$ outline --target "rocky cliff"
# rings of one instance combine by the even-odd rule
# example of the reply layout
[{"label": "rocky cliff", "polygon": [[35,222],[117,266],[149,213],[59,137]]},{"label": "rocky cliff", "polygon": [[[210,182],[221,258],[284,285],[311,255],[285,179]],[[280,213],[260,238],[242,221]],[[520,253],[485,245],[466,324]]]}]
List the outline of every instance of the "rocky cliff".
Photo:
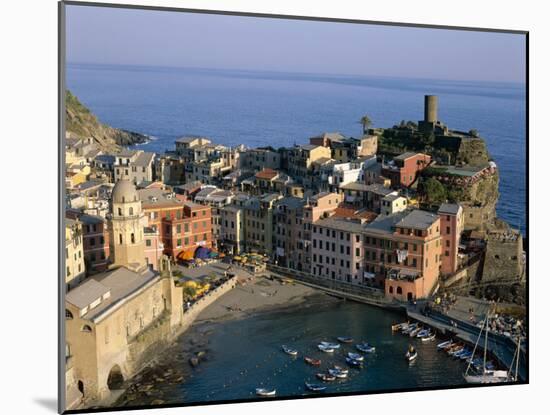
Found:
[{"label": "rocky cliff", "polygon": [[76,138],[93,138],[99,149],[109,152],[118,151],[123,146],[147,142],[149,137],[141,134],[121,129],[114,128],[100,122],[96,116],[85,106],[67,89],[65,98],[66,110],[66,119],[65,124],[67,137]]}]

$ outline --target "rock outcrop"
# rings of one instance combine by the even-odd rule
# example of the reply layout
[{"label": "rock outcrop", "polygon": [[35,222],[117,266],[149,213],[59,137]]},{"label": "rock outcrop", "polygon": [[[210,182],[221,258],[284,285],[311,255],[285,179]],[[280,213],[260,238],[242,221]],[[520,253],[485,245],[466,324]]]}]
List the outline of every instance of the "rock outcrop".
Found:
[{"label": "rock outcrop", "polygon": [[96,116],[85,106],[67,89],[65,98],[66,110],[65,126],[67,138],[92,138],[100,150],[108,152],[115,152],[119,150],[124,146],[147,142],[150,139],[145,135],[121,129],[114,128],[100,122]]}]

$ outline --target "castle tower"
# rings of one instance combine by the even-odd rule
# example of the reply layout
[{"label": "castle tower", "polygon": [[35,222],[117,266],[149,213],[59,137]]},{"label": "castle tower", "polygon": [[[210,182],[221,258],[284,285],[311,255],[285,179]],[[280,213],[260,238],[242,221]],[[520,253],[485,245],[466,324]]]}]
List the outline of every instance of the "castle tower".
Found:
[{"label": "castle tower", "polygon": [[438,120],[438,97],[435,95],[425,95],[424,116],[424,121],[427,123],[436,123]]},{"label": "castle tower", "polygon": [[114,253],[114,265],[119,266],[124,266],[131,269],[136,270],[144,268],[147,264],[144,249],[144,239],[142,222],[143,216],[140,200],[135,186],[129,180],[119,180],[114,186],[112,194],[112,241]]}]

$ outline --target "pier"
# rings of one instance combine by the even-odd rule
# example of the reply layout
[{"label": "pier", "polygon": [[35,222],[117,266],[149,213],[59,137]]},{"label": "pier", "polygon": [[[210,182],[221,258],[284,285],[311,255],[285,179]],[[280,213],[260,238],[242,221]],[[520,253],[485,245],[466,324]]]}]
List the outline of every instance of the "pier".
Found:
[{"label": "pier", "polygon": [[[423,313],[422,303],[414,305],[409,305],[405,306],[408,318],[428,326],[442,334],[457,339],[474,347],[478,338],[480,332],[480,328],[470,323],[460,319],[456,319],[432,310]],[[514,372],[516,366],[512,367],[515,352],[516,354],[517,345],[512,338],[491,332],[489,332],[487,343],[487,352],[501,365]],[[520,356],[518,370],[518,376],[521,381],[527,381],[527,368],[526,349],[524,345],[520,346]],[[483,348],[482,340],[478,345],[478,351]]]}]

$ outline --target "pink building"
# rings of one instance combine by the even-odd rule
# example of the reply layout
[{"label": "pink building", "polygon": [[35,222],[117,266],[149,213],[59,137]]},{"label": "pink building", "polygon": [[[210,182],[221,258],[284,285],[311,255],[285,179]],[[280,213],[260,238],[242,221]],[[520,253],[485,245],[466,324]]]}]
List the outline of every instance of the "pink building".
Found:
[{"label": "pink building", "polygon": [[144,227],[144,234],[145,246],[144,250],[147,262],[147,264],[155,270],[159,270],[159,261],[163,254],[164,247],[161,240],[160,234],[158,230],[155,226],[150,227]]},{"label": "pink building", "polygon": [[440,206],[438,212],[441,222],[441,231],[443,248],[442,249],[442,254],[441,273],[444,275],[452,274],[456,272],[458,268],[458,252],[461,235],[464,229],[464,219],[463,210],[461,206],[457,204],[451,204],[445,203]]},{"label": "pink building", "polygon": [[358,284],[364,283],[364,252],[362,235],[366,219],[355,219],[336,217],[331,217],[314,222],[312,232],[312,274],[317,277]]}]

